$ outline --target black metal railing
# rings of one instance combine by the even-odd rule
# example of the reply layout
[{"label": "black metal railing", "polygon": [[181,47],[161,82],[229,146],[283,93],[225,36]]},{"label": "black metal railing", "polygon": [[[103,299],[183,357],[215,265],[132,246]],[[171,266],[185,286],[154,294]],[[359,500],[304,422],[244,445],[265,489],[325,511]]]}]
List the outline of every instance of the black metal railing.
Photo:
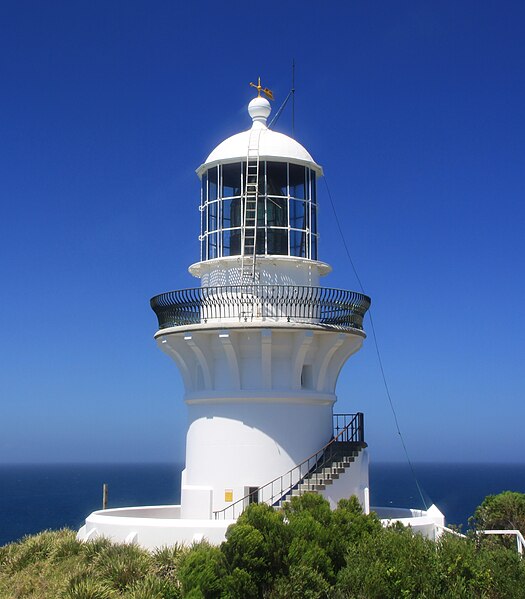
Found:
[{"label": "black metal railing", "polygon": [[363,318],[370,305],[371,299],[363,294],[351,291],[321,287],[278,285],[236,285],[237,286],[201,287],[167,292],[153,297],[150,303],[157,316],[160,329],[171,327],[225,320],[236,320],[243,322],[266,319],[270,320],[327,325],[344,329],[352,329],[363,330]]},{"label": "black metal railing", "polygon": [[363,413],[352,414],[350,413],[342,413],[338,414],[333,414],[333,437],[338,439],[339,442],[354,442],[359,443],[364,441],[364,417]]},{"label": "black metal railing", "polygon": [[334,435],[328,444],[289,471],[262,486],[223,509],[214,512],[214,519],[236,519],[251,502],[265,503],[272,505],[276,505],[287,495],[301,484],[307,484],[307,490],[315,490],[316,480],[307,476],[330,465],[348,449],[359,449],[366,446],[364,439],[364,414],[359,412],[355,414],[334,414],[334,425],[347,423],[338,429],[334,429]]}]

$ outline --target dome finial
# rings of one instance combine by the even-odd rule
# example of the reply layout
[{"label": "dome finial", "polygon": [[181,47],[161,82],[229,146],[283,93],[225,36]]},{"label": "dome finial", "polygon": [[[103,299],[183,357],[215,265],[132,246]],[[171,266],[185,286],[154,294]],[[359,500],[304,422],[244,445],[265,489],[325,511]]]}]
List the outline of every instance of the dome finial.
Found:
[{"label": "dome finial", "polygon": [[258,93],[257,97],[260,98],[261,96],[261,90],[269,100],[274,100],[273,94],[271,90],[268,88],[263,88],[261,85],[260,77],[258,77],[258,83],[257,85],[252,82],[250,82],[250,86],[251,86],[257,89]]},{"label": "dome finial", "polygon": [[[267,119],[271,111],[271,107],[269,101],[265,98],[273,99],[273,93],[267,88],[263,88],[260,81],[260,77],[259,76],[257,85],[250,81],[250,85],[258,90],[258,96],[252,99],[248,106],[248,111],[252,119],[255,127],[256,124],[266,126]],[[263,93],[265,97],[261,96],[261,92]]]}]

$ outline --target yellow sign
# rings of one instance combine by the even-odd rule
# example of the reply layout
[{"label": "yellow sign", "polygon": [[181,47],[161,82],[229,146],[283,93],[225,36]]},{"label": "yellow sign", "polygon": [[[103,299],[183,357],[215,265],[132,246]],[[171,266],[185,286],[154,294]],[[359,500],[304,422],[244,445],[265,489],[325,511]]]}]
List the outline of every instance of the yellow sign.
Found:
[{"label": "yellow sign", "polygon": [[227,502],[232,502],[233,500],[233,490],[231,489],[226,489],[225,491],[225,495],[224,500]]}]

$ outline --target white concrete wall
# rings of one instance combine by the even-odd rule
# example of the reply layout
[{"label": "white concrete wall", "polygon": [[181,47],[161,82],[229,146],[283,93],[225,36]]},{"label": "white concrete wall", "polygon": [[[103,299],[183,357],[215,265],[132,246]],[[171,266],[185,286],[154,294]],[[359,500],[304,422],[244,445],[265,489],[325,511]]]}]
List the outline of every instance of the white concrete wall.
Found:
[{"label": "white concrete wall", "polygon": [[185,401],[252,401],[253,397],[245,396],[246,391],[258,393],[261,399],[266,398],[272,402],[272,395],[282,396],[284,391],[290,399],[294,396],[314,401],[333,402],[336,383],[342,366],[351,355],[359,350],[365,336],[358,332],[331,331],[321,328],[288,325],[276,327],[271,327],[262,323],[258,326],[246,326],[240,321],[228,324],[191,326],[182,331],[178,328],[167,329],[157,332],[156,339],[159,347],[175,361],[181,372],[186,392]]},{"label": "white concrete wall", "polygon": [[[260,284],[320,286],[320,277],[331,271],[330,266],[322,262],[295,257],[281,256],[268,257],[264,256],[256,256],[256,282]],[[207,287],[234,285],[240,285],[242,280],[241,273],[241,256],[235,256],[199,262],[189,267],[189,273],[201,279],[201,287]]]},{"label": "white concrete wall", "polygon": [[[185,485],[208,486],[213,487],[213,511],[222,509],[231,503],[225,501],[225,490],[232,490],[234,502],[245,496],[247,487],[259,487],[284,474],[328,443],[332,435],[332,405],[309,405],[290,403],[264,402],[229,403],[189,405],[190,424],[187,437]],[[185,506],[185,496],[182,501]]]},{"label": "white concrete wall", "polygon": [[186,448],[186,468],[182,488],[183,518],[210,518],[210,495],[212,511],[220,510],[232,503],[225,499],[227,491],[232,493],[234,502],[245,496],[248,487],[259,487],[284,474],[323,447],[332,437],[332,407],[336,399],[334,391],[339,372],[346,359],[360,348],[364,336],[355,333],[306,328],[252,328],[239,323],[228,328],[197,327],[183,332],[162,331],[156,336],[160,347],[176,361],[182,373],[186,389],[185,399],[188,406],[189,425]]}]

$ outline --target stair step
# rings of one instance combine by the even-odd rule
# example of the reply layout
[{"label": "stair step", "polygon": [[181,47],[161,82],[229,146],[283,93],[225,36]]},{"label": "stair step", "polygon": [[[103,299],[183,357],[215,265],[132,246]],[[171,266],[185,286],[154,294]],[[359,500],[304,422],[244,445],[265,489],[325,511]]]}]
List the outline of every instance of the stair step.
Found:
[{"label": "stair step", "polygon": [[316,482],[315,484],[311,483],[310,484],[306,483],[303,483],[299,485],[298,490],[303,492],[323,490],[325,489],[327,485],[331,484],[331,481],[325,481],[323,482]]},{"label": "stair step", "polygon": [[[325,468],[311,475],[311,476],[318,477],[322,479],[329,479],[334,480],[339,478],[339,473],[335,472],[334,473],[332,469],[327,469]],[[307,477],[305,480],[309,479]]]}]

